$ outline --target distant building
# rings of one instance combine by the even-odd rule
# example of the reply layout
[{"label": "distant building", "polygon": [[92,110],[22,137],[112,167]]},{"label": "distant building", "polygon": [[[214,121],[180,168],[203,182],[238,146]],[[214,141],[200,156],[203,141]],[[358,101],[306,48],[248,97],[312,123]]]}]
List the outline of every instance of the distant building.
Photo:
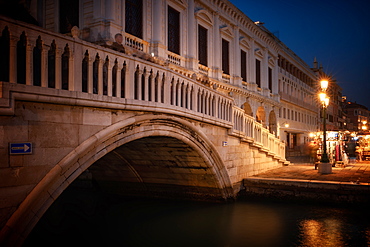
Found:
[{"label": "distant building", "polygon": [[368,130],[369,128],[369,120],[370,112],[367,107],[362,105],[355,102],[346,102],[344,109],[345,114],[346,113],[348,120],[347,129],[350,131],[361,131]]}]

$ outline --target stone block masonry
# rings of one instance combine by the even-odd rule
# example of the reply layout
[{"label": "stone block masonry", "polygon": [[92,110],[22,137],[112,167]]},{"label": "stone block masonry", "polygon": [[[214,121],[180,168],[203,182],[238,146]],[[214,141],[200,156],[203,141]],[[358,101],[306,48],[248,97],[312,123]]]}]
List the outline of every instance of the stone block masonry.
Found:
[{"label": "stone block masonry", "polygon": [[319,202],[342,203],[348,203],[352,204],[363,203],[370,206],[370,186],[362,184],[357,184],[350,182],[321,181],[317,180],[280,179],[253,177],[243,179],[244,190],[240,194],[240,198],[247,198],[252,196],[265,197],[283,200],[308,201]]}]

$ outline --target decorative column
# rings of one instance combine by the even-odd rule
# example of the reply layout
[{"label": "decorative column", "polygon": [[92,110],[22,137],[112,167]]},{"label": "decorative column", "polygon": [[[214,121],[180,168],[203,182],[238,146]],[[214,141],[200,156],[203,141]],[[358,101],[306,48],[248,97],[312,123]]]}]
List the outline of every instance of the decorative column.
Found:
[{"label": "decorative column", "polygon": [[231,68],[234,76],[233,77],[233,84],[241,86],[242,82],[241,73],[241,59],[240,52],[241,54],[240,47],[240,39],[239,27],[237,26],[235,27],[234,44],[234,59],[231,59]]},{"label": "decorative column", "polygon": [[151,95],[150,97],[152,102],[156,102],[155,101],[156,94],[155,96],[156,89],[155,80],[155,75],[153,71],[151,71],[150,75],[149,79],[150,78],[151,91]]},{"label": "decorative column", "polygon": [[112,74],[113,66],[115,65],[114,62],[114,61],[109,60],[107,74],[107,84],[108,82],[107,89],[107,94],[108,96],[112,96],[112,88],[113,90],[112,81]]},{"label": "decorative column", "polygon": [[[149,84],[148,82],[149,74],[147,70],[144,70],[142,76],[140,76],[141,95],[139,96],[141,96],[141,100],[148,101],[149,99],[149,89],[148,91]],[[144,88],[142,88],[142,85],[144,85]],[[144,80],[144,83],[141,81]],[[145,97],[142,98],[142,96],[143,96]]]},{"label": "decorative column", "polygon": [[98,95],[103,95],[103,66],[105,61],[103,61],[105,60],[101,58],[99,59],[98,72]]},{"label": "decorative column", "polygon": [[89,56],[88,67],[88,93],[92,94],[93,92],[93,63],[95,59],[95,56]]},{"label": "decorative column", "polygon": [[61,56],[62,52],[59,47],[60,46],[56,45],[55,56],[55,89],[61,89]]},{"label": "decorative column", "polygon": [[[171,98],[171,91],[170,93],[171,84],[170,86],[171,80],[170,82],[171,78],[167,75],[165,75],[163,80],[162,78],[162,81],[164,89],[164,95],[161,96],[164,97],[164,102],[162,102],[168,105],[169,105],[172,103],[170,102]],[[168,71],[167,73],[169,73]]]},{"label": "decorative column", "polygon": [[197,43],[196,45],[197,37],[197,27],[195,21],[195,17],[194,13],[195,9],[194,4],[194,0],[188,0],[188,28],[188,42],[187,40],[188,46],[188,52],[187,56],[188,60],[188,68],[193,71],[198,69],[197,66],[198,62],[196,58],[197,57],[196,52]]},{"label": "decorative column", "polygon": [[272,69],[272,94],[277,95],[279,90],[279,77],[278,73],[279,69],[279,64],[278,66],[279,61],[278,57],[273,57],[275,66]]},{"label": "decorative column", "polygon": [[33,85],[33,71],[32,69],[34,65],[33,64],[33,52],[32,47],[29,43],[29,41],[27,37],[26,48],[26,69],[25,73],[26,73],[25,77],[26,81],[26,85]]},{"label": "decorative column", "polygon": [[268,55],[268,50],[267,48],[263,48],[263,57],[261,63],[261,89],[268,89]]},{"label": "decorative column", "polygon": [[47,87],[48,85],[47,79],[48,77],[48,61],[47,56],[48,58],[48,52],[44,45],[44,42],[42,40],[41,62],[41,87]]},{"label": "decorative column", "polygon": [[219,15],[216,13],[214,13],[214,24],[213,28],[214,28],[213,32],[214,38],[213,36],[214,44],[213,50],[212,69],[213,75],[212,77],[216,79],[221,80],[222,76],[222,72],[221,70],[222,64],[221,47],[221,43],[220,26]]},{"label": "decorative column", "polygon": [[162,13],[165,5],[162,0],[153,0],[153,18],[154,22],[152,22],[153,26],[153,36],[152,47],[151,51],[156,57],[165,58],[165,52],[166,47],[163,45],[165,44],[164,39],[165,35],[163,34],[164,30],[161,25],[164,25],[164,17]]},{"label": "decorative column", "polygon": [[117,71],[116,78],[116,97],[119,98],[121,97],[121,75],[122,77],[121,73],[122,69],[121,64],[123,63],[119,61],[117,63],[117,69],[116,73]]}]

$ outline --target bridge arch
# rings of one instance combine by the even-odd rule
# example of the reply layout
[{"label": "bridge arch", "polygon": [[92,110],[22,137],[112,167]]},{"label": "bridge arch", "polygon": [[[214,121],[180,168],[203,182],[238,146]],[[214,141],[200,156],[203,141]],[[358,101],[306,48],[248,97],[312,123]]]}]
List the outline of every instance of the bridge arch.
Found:
[{"label": "bridge arch", "polygon": [[[191,154],[196,154],[198,160],[204,161],[197,173],[202,177],[206,176],[214,180],[200,183],[203,186],[208,187],[221,198],[225,199],[234,197],[231,181],[216,148],[203,132],[189,122],[177,117],[162,115],[149,115],[134,116],[116,123],[106,128],[95,134],[82,143],[61,160],[56,166],[52,168],[36,186],[21,204],[5,225],[2,235],[14,242],[23,241],[49,207],[70,184],[80,175],[95,163],[111,152],[131,143],[143,141],[146,138],[155,138],[169,139],[177,143],[183,144],[187,148]],[[140,181],[141,174],[138,171],[138,177]]]}]

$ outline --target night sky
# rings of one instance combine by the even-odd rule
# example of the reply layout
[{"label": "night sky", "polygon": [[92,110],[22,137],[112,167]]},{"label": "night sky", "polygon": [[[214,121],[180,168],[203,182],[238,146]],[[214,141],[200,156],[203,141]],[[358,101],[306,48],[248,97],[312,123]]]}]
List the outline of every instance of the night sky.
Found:
[{"label": "night sky", "polygon": [[301,58],[311,67],[313,66],[313,61],[316,56],[318,64],[322,64],[324,71],[335,78],[337,82],[343,89],[342,93],[350,100],[366,106],[370,109],[370,0],[278,0],[229,0],[253,21],[265,22],[264,26],[278,37],[286,45]]}]

